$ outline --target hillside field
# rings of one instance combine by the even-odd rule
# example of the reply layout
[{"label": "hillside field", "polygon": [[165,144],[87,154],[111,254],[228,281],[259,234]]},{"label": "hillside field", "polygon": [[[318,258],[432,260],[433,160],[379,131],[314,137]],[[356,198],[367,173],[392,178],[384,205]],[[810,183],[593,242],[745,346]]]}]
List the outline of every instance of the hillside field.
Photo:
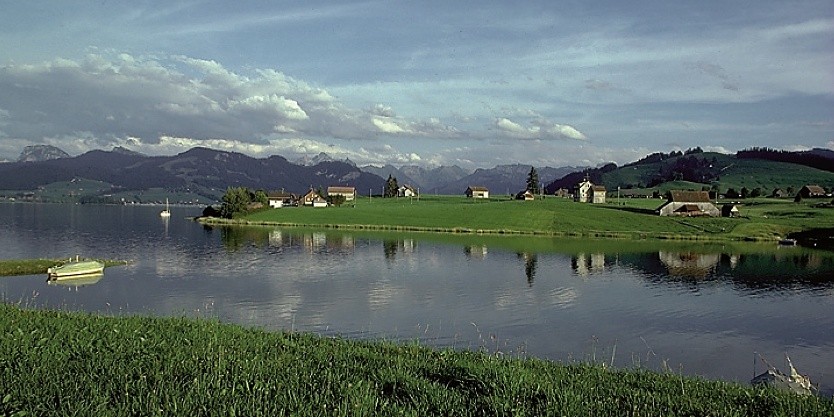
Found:
[{"label": "hillside field", "polygon": [[[477,200],[454,196],[424,196],[418,198],[360,198],[354,203],[347,203],[339,207],[314,208],[304,207],[289,207],[277,209],[264,209],[235,220],[240,223],[387,230],[409,230],[435,232],[513,234],[518,233],[563,236],[737,240],[770,240],[782,238],[789,233],[808,229],[834,227],[834,209],[820,205],[824,201],[808,201],[796,204],[792,200],[763,198],[746,200],[741,206],[741,218],[697,218],[661,217],[653,213],[664,201],[660,199],[612,199],[610,203],[596,205],[573,202],[567,199],[552,197],[530,201],[511,200],[506,197]],[[224,222],[220,219],[206,219],[210,223]]]}]

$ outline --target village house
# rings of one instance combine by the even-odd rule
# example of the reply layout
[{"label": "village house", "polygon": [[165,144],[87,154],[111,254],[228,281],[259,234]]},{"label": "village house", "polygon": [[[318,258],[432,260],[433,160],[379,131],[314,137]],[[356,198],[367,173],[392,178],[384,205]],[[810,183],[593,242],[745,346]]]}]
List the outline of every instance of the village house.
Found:
[{"label": "village house", "polygon": [[297,200],[297,196],[293,194],[282,191],[275,191],[267,194],[268,202],[269,207],[278,208],[294,204]]},{"label": "village house", "polygon": [[535,195],[529,190],[525,190],[516,194],[515,198],[518,200],[531,201],[535,199]]},{"label": "village house", "polygon": [[668,200],[655,211],[661,216],[706,216],[717,217],[722,213],[710,200],[708,191],[688,191],[677,190],[668,192]]},{"label": "village house", "polygon": [[606,195],[606,190],[604,186],[600,185],[595,185],[587,178],[579,183],[574,190],[574,201],[597,204],[601,204],[605,203]]},{"label": "village house", "polygon": [[560,188],[554,191],[554,196],[559,197],[566,198],[570,197],[570,192],[568,189],[564,188]]},{"label": "village house", "polygon": [[299,199],[299,205],[309,206],[314,207],[323,207],[327,206],[327,202],[319,193],[312,189],[311,189]]},{"label": "village house", "polygon": [[413,197],[418,195],[417,191],[411,186],[409,185],[403,185],[398,188],[398,196],[401,197]]},{"label": "village house", "polygon": [[465,192],[466,196],[470,198],[481,199],[489,199],[489,191],[486,187],[478,186],[469,186]]},{"label": "village house", "polygon": [[345,201],[354,201],[356,194],[355,187],[339,186],[331,186],[327,188],[327,195],[331,196],[340,195],[345,197]]},{"label": "village house", "polygon": [[826,193],[824,189],[820,186],[816,185],[804,185],[799,191],[799,195],[803,198],[817,198],[826,197]]}]

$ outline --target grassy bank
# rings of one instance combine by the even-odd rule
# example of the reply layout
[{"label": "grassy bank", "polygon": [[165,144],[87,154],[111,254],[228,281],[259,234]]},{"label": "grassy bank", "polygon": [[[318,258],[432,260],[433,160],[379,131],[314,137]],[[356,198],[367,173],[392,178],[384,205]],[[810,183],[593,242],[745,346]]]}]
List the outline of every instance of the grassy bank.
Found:
[{"label": "grassy bank", "polygon": [[[31,275],[46,274],[48,268],[53,266],[60,265],[67,262],[67,259],[13,259],[9,260],[0,260],[0,276]],[[103,260],[105,267],[120,265],[124,265],[128,263],[127,261],[111,260]]]},{"label": "grassy bank", "polygon": [[80,313],[33,311],[4,304],[0,305],[0,415],[15,415],[16,411],[40,416],[105,415],[245,415],[249,416],[308,415],[523,416],[564,415],[624,416],[809,416],[834,415],[834,402],[828,399],[806,397],[723,382],[701,380],[637,370],[610,370],[601,365],[579,364],[567,365],[533,359],[507,359],[484,353],[429,349],[412,343],[364,342],[320,337],[308,334],[264,332],[205,320],[131,317],[111,318]]},{"label": "grassy bank", "polygon": [[[795,203],[788,200],[766,199],[751,199],[741,206],[741,218],[689,218],[656,216],[654,211],[663,201],[643,199],[624,199],[606,204],[584,204],[553,197],[528,202],[497,198],[478,200],[447,196],[423,196],[419,200],[409,198],[375,199],[361,198],[354,204],[317,209],[303,207],[262,210],[232,221],[236,223],[309,227],[321,227],[405,231],[500,234],[539,234],[553,236],[719,240],[776,240],[790,233],[813,228],[834,227],[834,209],[816,206],[812,203]],[[202,221],[219,223],[230,222],[220,219],[210,219]]]}]

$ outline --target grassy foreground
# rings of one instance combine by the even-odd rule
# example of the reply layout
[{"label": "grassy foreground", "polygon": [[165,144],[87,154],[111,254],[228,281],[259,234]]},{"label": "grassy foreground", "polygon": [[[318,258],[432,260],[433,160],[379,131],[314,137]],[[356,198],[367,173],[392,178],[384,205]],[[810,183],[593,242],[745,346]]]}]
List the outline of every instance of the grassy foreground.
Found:
[{"label": "grassy foreground", "polygon": [[[558,236],[719,240],[776,240],[790,233],[815,228],[834,228],[834,208],[819,205],[822,201],[795,203],[791,200],[762,198],[746,200],[741,207],[741,218],[709,218],[661,217],[653,213],[664,201],[655,199],[624,199],[603,204],[576,203],[567,199],[551,197],[525,202],[498,197],[487,200],[476,200],[450,196],[424,196],[419,199],[403,198],[359,198],[355,204],[315,209],[306,207],[262,210],[232,221],[238,223],[291,226],[464,233],[535,234]],[[223,223],[224,219],[204,219],[205,222]]]},{"label": "grassy foreground", "polygon": [[[64,259],[13,259],[9,260],[0,260],[0,276],[31,275],[42,274],[46,274],[49,267],[60,265],[67,261]],[[127,264],[127,261],[109,260],[103,260],[105,267]]]},{"label": "grassy foreground", "polygon": [[701,380],[639,370],[610,370],[601,365],[581,364],[566,365],[534,359],[501,358],[489,353],[430,349],[413,343],[351,341],[296,333],[275,333],[221,324],[214,321],[177,318],[124,317],[116,318],[76,313],[31,310],[0,303],[0,415],[32,415],[45,416],[90,415],[194,416],[213,415],[279,416],[284,415],[319,416],[361,415],[466,416],[811,416],[834,415],[834,403],[830,399],[806,397],[723,382]]}]

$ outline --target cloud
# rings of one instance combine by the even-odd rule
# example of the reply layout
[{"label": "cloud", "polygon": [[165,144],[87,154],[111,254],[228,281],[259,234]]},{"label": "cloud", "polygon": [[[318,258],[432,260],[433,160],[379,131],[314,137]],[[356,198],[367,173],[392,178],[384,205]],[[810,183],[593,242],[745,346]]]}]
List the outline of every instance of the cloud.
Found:
[{"label": "cloud", "polygon": [[722,146],[706,146],[701,148],[706,152],[712,152],[724,154],[734,154],[735,152],[729,150]]},{"label": "cloud", "polygon": [[7,135],[25,138],[59,137],[81,131],[106,139],[133,136],[151,142],[163,135],[197,138],[224,137],[256,142],[275,132],[305,133],[313,137],[367,138],[374,133],[402,133],[409,129],[390,129],[394,124],[384,124],[389,129],[377,129],[375,122],[364,112],[350,109],[334,100],[326,91],[272,70],[260,70],[249,76],[233,73],[216,62],[179,57],[168,60],[135,57],[122,54],[111,60],[99,55],[91,55],[80,61],[58,59],[39,65],[9,65],[0,67],[0,107],[6,111],[3,115]]},{"label": "cloud", "polygon": [[526,127],[507,118],[499,118],[495,120],[494,125],[499,134],[507,137],[519,139],[553,139],[551,140],[566,139],[583,140],[587,139],[585,135],[572,126],[554,123],[542,118],[535,119],[531,122],[531,126]]}]

